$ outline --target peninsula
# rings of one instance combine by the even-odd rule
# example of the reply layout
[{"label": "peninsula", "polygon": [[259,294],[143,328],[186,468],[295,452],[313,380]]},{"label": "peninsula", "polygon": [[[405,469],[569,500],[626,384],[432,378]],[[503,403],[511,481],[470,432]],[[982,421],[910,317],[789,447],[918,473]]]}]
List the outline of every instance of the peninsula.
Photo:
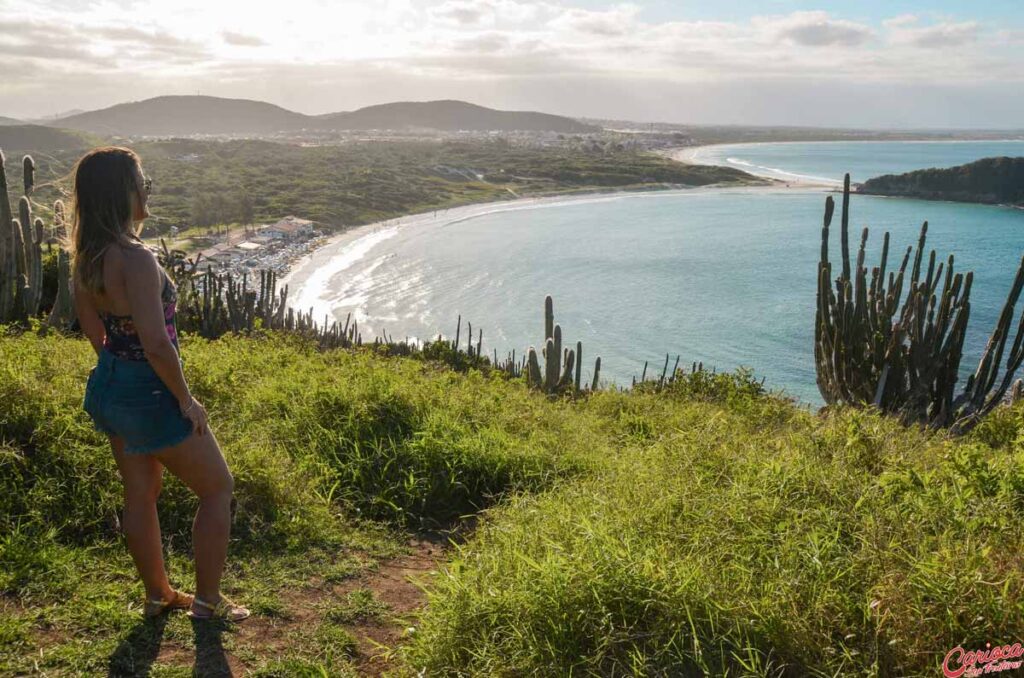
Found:
[{"label": "peninsula", "polygon": [[1004,204],[1024,206],[1024,157],[996,157],[986,158],[967,164],[945,169],[924,169],[897,175],[885,175],[868,180],[858,188],[858,192],[866,194],[988,204]]}]

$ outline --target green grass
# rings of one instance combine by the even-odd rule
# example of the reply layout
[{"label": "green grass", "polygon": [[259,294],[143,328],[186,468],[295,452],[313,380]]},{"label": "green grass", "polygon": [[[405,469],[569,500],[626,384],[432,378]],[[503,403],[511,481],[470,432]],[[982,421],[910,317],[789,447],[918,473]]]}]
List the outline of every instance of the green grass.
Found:
[{"label": "green grass", "polygon": [[[908,430],[873,414],[843,409],[819,416],[763,393],[748,374],[689,376],[664,391],[602,392],[577,401],[548,399],[497,373],[457,373],[423,360],[380,357],[369,350],[316,352],[309,341],[279,333],[206,341],[187,335],[182,341],[186,377],[202,402],[235,476],[237,499],[226,591],[250,604],[268,624],[287,624],[297,613],[282,594],[314,580],[333,585],[371,571],[380,560],[401,552],[407,531],[444,526],[475,513],[479,526],[428,585],[429,603],[397,656],[406,673],[432,675],[936,675],[943,655],[958,643],[969,649],[1024,639],[1024,410],[1002,408],[965,440]],[[152,675],[183,675],[190,667],[153,661],[152,648],[161,642],[198,653],[197,668],[213,669],[219,643],[256,675],[354,675],[356,643],[342,625],[391,618],[390,609],[368,588],[358,584],[345,596],[313,604],[314,621],[289,633],[285,645],[268,649],[231,633],[202,637],[179,615],[157,629],[139,621],[142,592],[116,527],[121,488],[105,436],[93,430],[80,406],[86,377],[96,358],[86,340],[24,334],[0,337],[0,672],[84,675],[149,666]],[[173,583],[190,583],[189,529],[195,503],[189,492],[169,477],[159,504]]]},{"label": "green grass", "polygon": [[953,442],[905,430],[872,414],[848,411],[819,418],[760,398],[735,395],[727,405],[661,396],[601,394],[580,409],[625,423],[622,436],[632,435],[640,418],[648,445],[642,450],[617,456],[609,468],[580,481],[494,509],[440,578],[406,658],[431,675],[937,675],[944,654],[960,643],[969,649],[1016,642],[1024,636],[1024,531],[1024,462],[1019,411],[1002,411],[971,439]]},{"label": "green grass", "polygon": [[[587,447],[602,442],[584,429],[588,423],[565,415],[570,405],[555,406],[500,377],[452,373],[422,361],[380,358],[367,351],[314,351],[314,342],[275,332],[251,338],[226,337],[214,342],[186,336],[182,341],[185,370],[193,393],[203,402],[235,478],[235,505],[226,590],[267,618],[288,618],[279,594],[315,579],[332,584],[370,570],[376,561],[402,552],[405,530],[444,526],[511,493],[539,490],[592,466]],[[120,641],[135,631],[142,592],[117,528],[122,490],[106,436],[94,430],[81,405],[86,379],[97,358],[86,340],[23,333],[4,337],[0,327],[0,604],[0,672],[24,670],[38,662],[42,669],[86,673],[105,667]],[[168,475],[160,501],[160,517],[173,584],[188,586],[192,577],[189,544],[195,497]],[[377,608],[356,595],[345,612],[354,619]],[[578,440],[567,450],[561,440]]]}]

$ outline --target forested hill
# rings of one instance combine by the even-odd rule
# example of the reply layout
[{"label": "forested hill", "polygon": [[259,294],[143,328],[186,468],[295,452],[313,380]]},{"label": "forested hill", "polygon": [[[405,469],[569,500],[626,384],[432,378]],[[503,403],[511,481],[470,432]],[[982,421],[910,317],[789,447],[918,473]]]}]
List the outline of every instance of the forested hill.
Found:
[{"label": "forested hill", "polygon": [[4,125],[0,123],[0,148],[9,154],[16,151],[34,153],[64,150],[80,150],[103,144],[105,141],[102,137],[89,133],[40,125],[30,124]]},{"label": "forested hill", "polygon": [[183,136],[194,134],[259,134],[291,129],[300,129],[308,124],[310,117],[266,102],[243,99],[233,99],[209,96],[169,95],[140,101],[123,103],[103,109],[85,112],[58,119],[50,122],[53,126],[104,134],[112,134],[125,136],[148,135],[158,136],[162,135]]},{"label": "forested hill", "polygon": [[345,129],[396,129],[425,128],[450,131],[463,130],[487,131],[492,130],[503,130],[546,131],[564,133],[590,133],[600,131],[600,127],[583,123],[567,117],[528,111],[503,111],[454,100],[423,102],[398,102],[366,107],[353,112],[330,114],[320,117],[320,126],[324,128]]},{"label": "forested hill", "polygon": [[245,135],[304,130],[400,130],[413,129],[507,131],[522,130],[567,133],[600,132],[599,127],[582,123],[567,117],[528,111],[501,111],[459,101],[398,102],[372,106],[348,112],[306,115],[262,101],[194,95],[168,95],[59,118],[47,123],[54,126],[97,133],[127,136],[187,136],[197,134],[220,135]]},{"label": "forested hill", "polygon": [[868,180],[858,188],[859,193],[918,198],[923,199],[1024,206],[1024,157],[993,157],[946,169],[923,169],[899,175],[885,175]]}]

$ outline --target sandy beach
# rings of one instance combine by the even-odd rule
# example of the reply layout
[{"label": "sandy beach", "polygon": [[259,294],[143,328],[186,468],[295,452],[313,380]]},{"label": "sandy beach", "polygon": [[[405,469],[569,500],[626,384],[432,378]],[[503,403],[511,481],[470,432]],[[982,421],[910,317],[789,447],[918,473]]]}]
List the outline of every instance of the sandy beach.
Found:
[{"label": "sandy beach", "polygon": [[[733,165],[724,165],[738,169],[742,169],[747,172],[778,185],[783,188],[808,189],[822,188],[831,190],[836,188],[836,183],[817,181],[801,177],[794,176],[790,178],[782,179],[778,177],[754,173],[748,168],[733,167]],[[685,164],[709,164],[701,161],[701,152],[715,145],[710,144],[669,149],[662,152],[664,156]],[[721,144],[719,145],[735,146],[744,144]]]}]

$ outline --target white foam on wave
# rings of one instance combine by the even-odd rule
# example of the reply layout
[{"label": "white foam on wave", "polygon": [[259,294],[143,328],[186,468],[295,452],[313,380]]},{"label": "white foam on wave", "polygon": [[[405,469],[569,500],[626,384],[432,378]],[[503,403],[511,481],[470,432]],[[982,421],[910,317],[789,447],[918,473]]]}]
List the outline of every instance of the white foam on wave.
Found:
[{"label": "white foam on wave", "polygon": [[725,163],[744,170],[756,175],[772,178],[790,178],[803,181],[810,181],[841,185],[842,181],[832,178],[809,175],[792,172],[782,169],[758,165],[735,157],[726,157]]},{"label": "white foam on wave", "polygon": [[395,255],[390,253],[376,258],[356,274],[346,280],[329,300],[335,308],[341,306],[360,306],[367,301],[369,294],[375,283],[374,272],[388,259]]},{"label": "white foam on wave", "polygon": [[330,298],[332,294],[331,280],[339,273],[352,267],[365,257],[373,248],[397,234],[398,227],[386,227],[372,232],[345,245],[340,252],[331,255],[324,264],[315,269],[300,286],[295,305],[298,310],[305,311],[312,307],[315,319],[331,313],[335,302]]}]

